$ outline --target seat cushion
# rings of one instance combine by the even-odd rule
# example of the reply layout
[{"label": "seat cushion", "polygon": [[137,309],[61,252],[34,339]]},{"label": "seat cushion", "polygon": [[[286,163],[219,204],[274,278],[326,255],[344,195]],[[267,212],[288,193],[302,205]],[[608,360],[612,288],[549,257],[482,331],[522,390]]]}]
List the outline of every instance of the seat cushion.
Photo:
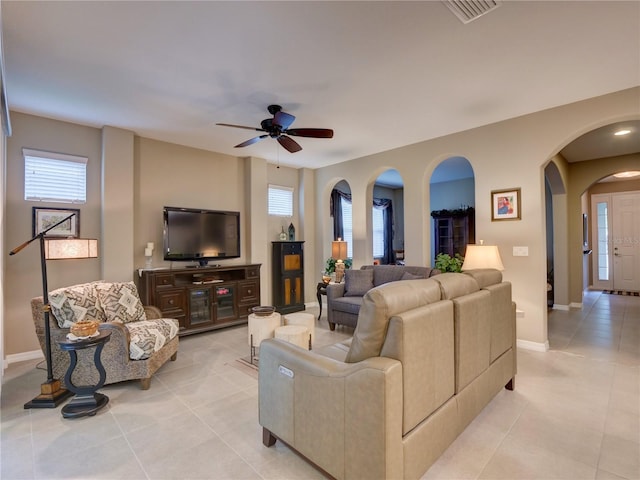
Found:
[{"label": "seat cushion", "polygon": [[60,328],[69,328],[75,323],[82,320],[96,320],[100,322],[104,322],[106,318],[104,312],[99,308],[96,286],[99,282],[92,282],[73,286],[61,288],[53,291],[48,295],[51,310]]},{"label": "seat cushion", "polygon": [[331,307],[334,311],[338,311],[357,315],[358,314],[363,301],[363,297],[340,297],[335,299],[331,303]]},{"label": "seat cushion", "polygon": [[98,298],[103,311],[104,311],[107,321],[113,321],[127,323],[137,321],[146,320],[146,315],[142,304],[139,298],[136,286],[133,282],[126,282],[110,283],[105,282],[97,284]]},{"label": "seat cushion", "polygon": [[179,326],[178,321],[174,319],[164,319],[145,320],[126,323],[125,326],[129,332],[130,336],[130,359],[135,360],[141,360],[149,358],[153,353],[158,351],[178,334]]}]

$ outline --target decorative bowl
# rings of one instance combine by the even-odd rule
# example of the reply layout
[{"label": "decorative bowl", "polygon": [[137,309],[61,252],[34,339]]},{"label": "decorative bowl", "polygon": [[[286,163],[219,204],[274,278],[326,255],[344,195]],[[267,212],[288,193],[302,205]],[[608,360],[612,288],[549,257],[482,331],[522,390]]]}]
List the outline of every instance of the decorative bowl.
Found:
[{"label": "decorative bowl", "polygon": [[275,307],[273,306],[257,306],[252,308],[253,315],[254,314],[260,316],[268,316],[274,313],[275,311]]},{"label": "decorative bowl", "polygon": [[75,323],[71,326],[70,330],[72,334],[78,337],[87,337],[92,335],[98,330],[99,322],[92,320],[84,320]]},{"label": "decorative bowl", "polygon": [[330,283],[331,279],[331,277],[327,275],[323,275],[322,278],[323,283],[328,284]]}]

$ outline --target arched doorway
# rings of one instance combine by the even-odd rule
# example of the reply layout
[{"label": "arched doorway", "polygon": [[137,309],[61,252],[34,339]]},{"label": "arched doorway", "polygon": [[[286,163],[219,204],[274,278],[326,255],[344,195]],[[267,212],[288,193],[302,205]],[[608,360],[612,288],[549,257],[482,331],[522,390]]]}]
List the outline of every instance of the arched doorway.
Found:
[{"label": "arched doorway", "polygon": [[442,161],[434,170],[430,179],[431,230],[434,234],[431,243],[431,258],[435,259],[439,253],[446,253],[453,257],[457,253],[463,256],[467,243],[475,243],[475,178],[472,166],[468,160],[461,156],[452,156]]}]

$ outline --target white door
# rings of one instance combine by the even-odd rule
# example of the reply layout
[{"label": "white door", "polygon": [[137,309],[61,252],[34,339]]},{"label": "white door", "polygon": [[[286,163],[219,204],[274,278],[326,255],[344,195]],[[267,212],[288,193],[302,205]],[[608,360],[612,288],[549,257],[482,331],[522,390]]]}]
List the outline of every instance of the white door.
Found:
[{"label": "white door", "polygon": [[640,291],[640,192],[612,194],[612,233],[611,237],[613,256],[613,290]]}]

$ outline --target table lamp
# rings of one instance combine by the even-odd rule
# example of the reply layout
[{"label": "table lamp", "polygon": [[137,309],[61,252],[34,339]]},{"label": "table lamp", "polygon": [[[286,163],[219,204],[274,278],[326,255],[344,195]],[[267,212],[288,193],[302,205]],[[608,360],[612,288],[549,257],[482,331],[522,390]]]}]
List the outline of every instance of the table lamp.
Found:
[{"label": "table lamp", "polygon": [[344,277],[345,265],[343,260],[347,258],[347,242],[342,240],[340,237],[338,240],[332,242],[332,258],[336,260],[335,268],[336,280],[337,283],[340,283]]},{"label": "table lamp", "polygon": [[468,270],[492,268],[503,271],[504,267],[499,252],[498,247],[494,245],[484,245],[482,239],[479,244],[473,245],[471,244],[467,245],[463,264],[461,269],[464,271]]}]

